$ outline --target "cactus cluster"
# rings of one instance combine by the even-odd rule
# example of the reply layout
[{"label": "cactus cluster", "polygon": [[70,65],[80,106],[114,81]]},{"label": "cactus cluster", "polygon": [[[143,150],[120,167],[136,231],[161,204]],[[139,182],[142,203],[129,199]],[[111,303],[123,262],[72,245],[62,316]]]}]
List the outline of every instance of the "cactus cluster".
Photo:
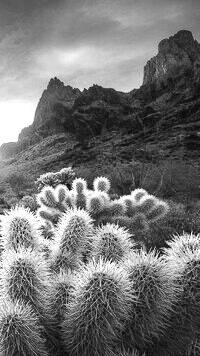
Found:
[{"label": "cactus cluster", "polygon": [[56,225],[63,212],[67,212],[71,208],[80,208],[86,210],[94,220],[95,225],[99,225],[108,223],[117,224],[128,229],[132,234],[136,234],[136,232],[145,231],[149,229],[150,224],[160,219],[165,216],[169,209],[167,203],[149,194],[143,189],[136,189],[129,195],[123,196],[117,199],[112,200],[109,194],[110,182],[108,178],[104,177],[97,177],[93,183],[93,190],[87,189],[87,182],[82,178],[75,178],[70,189],[62,185],[58,185],[55,189],[51,187],[44,187],[37,197],[38,204],[40,205],[38,212],[39,217],[41,218],[52,227]]},{"label": "cactus cluster", "polygon": [[[199,343],[200,316],[200,236],[189,234],[174,237],[160,256],[155,250],[147,252],[142,248],[139,249],[134,237],[140,231],[147,229],[149,225],[166,214],[168,210],[167,204],[141,189],[136,189],[129,195],[112,200],[109,194],[110,182],[106,177],[99,177],[94,180],[92,191],[87,186],[87,182],[81,178],[75,178],[70,187],[63,184],[44,186],[37,198],[40,207],[36,213],[31,212],[27,207],[17,206],[4,214],[0,222],[0,241],[2,251],[0,273],[0,355],[5,356],[121,356],[186,356],[189,350]],[[44,227],[51,230],[51,236],[47,238]]]}]

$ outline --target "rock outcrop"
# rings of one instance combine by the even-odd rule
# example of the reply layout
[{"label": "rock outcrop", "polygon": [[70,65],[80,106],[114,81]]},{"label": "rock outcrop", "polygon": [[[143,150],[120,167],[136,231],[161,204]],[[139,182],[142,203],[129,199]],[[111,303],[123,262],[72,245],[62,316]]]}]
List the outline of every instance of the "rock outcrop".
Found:
[{"label": "rock outcrop", "polygon": [[149,60],[144,68],[144,72],[143,85],[149,85],[153,83],[157,86],[158,89],[163,89],[174,84],[179,82],[180,87],[181,86],[188,83],[192,78],[197,80],[200,73],[200,45],[193,37],[192,33],[190,31],[182,30],[167,39],[164,39],[159,43],[158,48],[158,54],[154,57]]}]

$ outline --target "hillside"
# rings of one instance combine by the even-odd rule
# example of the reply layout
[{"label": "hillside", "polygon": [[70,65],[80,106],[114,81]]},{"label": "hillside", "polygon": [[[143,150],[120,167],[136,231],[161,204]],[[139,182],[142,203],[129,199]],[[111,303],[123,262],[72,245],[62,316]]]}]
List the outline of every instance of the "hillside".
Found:
[{"label": "hillside", "polygon": [[[33,124],[21,131],[17,143],[5,143],[0,148],[0,189],[5,186],[6,178],[14,172],[28,175],[32,181],[41,174],[48,171],[55,171],[65,166],[71,166],[84,174],[90,169],[94,175],[100,171],[109,173],[112,167],[123,170],[128,169],[129,174],[138,166],[164,167],[171,162],[179,168],[181,163],[194,177],[194,189],[199,195],[198,187],[200,183],[198,179],[200,171],[199,157],[200,145],[200,46],[189,31],[181,30],[175,35],[161,41],[158,46],[158,54],[147,62],[144,68],[143,86],[128,93],[120,92],[110,88],[104,88],[95,84],[91,87],[82,91],[65,84],[57,78],[51,79],[37,106]],[[13,193],[10,189],[7,198],[11,197]]]}]

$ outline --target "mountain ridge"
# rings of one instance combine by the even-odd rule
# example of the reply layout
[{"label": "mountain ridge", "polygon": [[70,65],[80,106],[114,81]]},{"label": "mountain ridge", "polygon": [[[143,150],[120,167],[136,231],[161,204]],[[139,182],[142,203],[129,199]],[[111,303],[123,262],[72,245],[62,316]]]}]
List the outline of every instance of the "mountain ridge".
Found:
[{"label": "mountain ridge", "polygon": [[[200,131],[200,46],[189,31],[181,30],[171,37],[160,42],[158,46],[158,54],[147,62],[148,70],[144,71],[144,80],[142,86],[127,93],[120,92],[112,88],[104,88],[96,84],[82,91],[65,84],[57,78],[52,78],[41,96],[36,110],[33,124],[25,128],[21,132],[17,143],[7,143],[2,145],[0,149],[0,174],[2,174],[2,180],[13,171],[29,172],[33,179],[43,173],[70,165],[84,169],[97,170],[104,167],[120,165],[128,165],[132,162],[142,162],[146,164],[159,164],[166,161],[184,162],[199,168]],[[169,44],[177,42],[177,37],[181,44],[178,49],[173,44],[167,52]],[[164,74],[159,72],[163,64],[164,60],[167,70]],[[191,60],[183,53],[190,52]],[[178,53],[181,57],[178,65]],[[156,69],[159,76],[155,77]],[[184,59],[184,69],[181,64]],[[171,64],[175,62],[175,68]]]}]

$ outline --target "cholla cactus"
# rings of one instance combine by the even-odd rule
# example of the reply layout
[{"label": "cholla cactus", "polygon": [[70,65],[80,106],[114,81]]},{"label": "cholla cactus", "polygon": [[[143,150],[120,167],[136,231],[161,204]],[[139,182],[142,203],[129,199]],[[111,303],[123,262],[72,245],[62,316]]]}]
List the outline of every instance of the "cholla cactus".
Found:
[{"label": "cholla cactus", "polygon": [[141,250],[140,252],[131,252],[128,258],[126,257],[123,264],[129,275],[132,282],[132,287],[138,299],[132,303],[131,320],[127,325],[124,332],[124,345],[126,342],[128,347],[134,347],[143,350],[156,339],[162,336],[168,325],[173,305],[177,297],[178,289],[171,273],[171,268],[166,264],[164,260],[158,257],[154,251],[148,253],[148,254]]},{"label": "cholla cactus", "polygon": [[3,356],[44,356],[48,356],[47,350],[45,345],[46,341],[42,335],[43,330],[40,324],[39,319],[33,311],[30,306],[22,304],[18,302],[14,303],[5,300],[1,306],[0,315],[0,354]]},{"label": "cholla cactus", "polygon": [[172,314],[170,324],[166,332],[168,338],[164,340],[162,339],[158,349],[162,354],[164,346],[168,351],[168,355],[183,355],[192,342],[198,334],[200,329],[200,293],[199,289],[200,281],[200,248],[198,247],[199,241],[199,236],[189,235],[178,236],[168,243],[169,247],[165,252],[167,262],[172,274],[176,273],[176,277],[175,280],[178,286],[182,288],[177,301],[174,306],[174,311]]},{"label": "cholla cactus", "polygon": [[93,192],[87,197],[86,206],[87,211],[91,214],[91,216],[95,217],[102,213],[105,205],[105,202],[102,196],[97,192]]},{"label": "cholla cactus", "polygon": [[[76,209],[80,207],[87,211],[94,220],[94,225],[99,226],[108,223],[117,224],[128,229],[138,243],[138,246],[145,248],[148,243],[146,240],[146,233],[149,229],[151,224],[164,217],[167,213],[169,209],[167,203],[158,199],[152,195],[150,195],[142,188],[133,190],[131,194],[123,196],[112,201],[108,193],[110,188],[110,181],[105,177],[99,177],[94,180],[93,184],[94,190],[88,190],[86,181],[82,178],[78,178],[73,181],[72,189],[66,192],[59,184],[56,189],[50,188],[44,188],[38,196],[38,202],[42,205],[38,210],[38,216],[52,225],[52,229],[57,225],[60,217],[62,216],[63,212],[67,214],[70,209]],[[60,188],[62,194],[58,194]],[[62,195],[62,199],[58,197]]]},{"label": "cholla cactus", "polygon": [[60,249],[59,245],[53,245],[56,247],[52,249],[50,256],[50,270],[55,273],[59,273],[61,270],[66,271],[75,271],[80,269],[81,263],[80,259],[75,255],[71,253],[63,251]]},{"label": "cholla cactus", "polygon": [[[105,177],[99,177],[94,180],[93,184],[94,190],[88,190],[86,181],[84,179],[80,178],[75,179],[72,185],[72,189],[64,194],[67,195],[61,199],[63,201],[59,201],[58,195],[53,188],[44,188],[38,197],[38,201],[42,205],[38,212],[39,216],[43,219],[50,222],[53,226],[57,225],[59,218],[63,212],[67,213],[70,208],[74,209],[78,207],[84,208],[94,220],[94,224],[97,226],[102,224],[111,223],[117,224],[130,230],[132,235],[136,235],[141,232],[146,233],[150,226],[150,224],[162,218],[169,210],[168,205],[164,202],[149,194],[143,188],[136,189],[129,195],[123,196],[118,199],[111,200],[108,193],[110,188],[110,181]],[[141,236],[138,235],[138,240],[142,240],[140,244],[145,245],[145,239]],[[60,185],[55,189],[59,189]]]},{"label": "cholla cactus", "polygon": [[1,227],[0,231],[1,237],[1,242],[5,250],[12,249],[17,250],[19,247],[32,248],[38,249],[41,243],[41,233],[40,228],[41,224],[37,217],[27,208],[17,206],[6,212],[2,217],[1,215]]},{"label": "cholla cactus", "polygon": [[53,226],[57,224],[58,220],[62,213],[67,211],[73,205],[70,192],[69,191],[64,185],[59,185],[54,189],[51,187],[44,187],[41,192],[37,195],[37,198],[38,204],[42,206],[39,208],[37,213],[40,218],[48,222]]},{"label": "cholla cactus", "polygon": [[72,189],[74,192],[73,196],[74,198],[74,204],[76,207],[77,208],[86,209],[86,205],[87,187],[87,183],[85,179],[79,178],[75,178],[72,184]]},{"label": "cholla cactus", "polygon": [[50,273],[47,262],[45,260],[44,256],[37,252],[30,249],[20,249],[17,251],[11,250],[3,254],[2,262],[2,266],[0,274],[1,289],[1,302],[5,299],[9,298],[14,303],[20,302],[26,305],[30,305],[38,317],[44,328],[44,334],[49,345],[48,347],[55,350],[57,342],[57,336],[54,324],[53,315],[52,317],[49,301],[50,279]]},{"label": "cholla cactus", "polygon": [[2,298],[10,298],[14,302],[20,301],[26,304],[30,304],[35,311],[41,313],[48,311],[45,309],[47,300],[46,295],[48,289],[49,273],[48,267],[43,256],[34,251],[30,249],[18,249],[18,251],[10,250],[4,253],[2,257],[2,265],[0,277],[1,278],[2,294]]},{"label": "cholla cactus", "polygon": [[51,187],[44,187],[41,192],[37,195],[37,199],[38,203],[41,207],[38,209],[37,214],[40,218],[49,223],[53,225],[51,226],[56,226],[60,216],[61,216],[63,212],[66,212],[71,208],[75,207],[75,198],[77,194],[73,191],[69,191],[64,185],[59,185],[54,189]]},{"label": "cholla cactus", "polygon": [[134,246],[130,239],[131,235],[123,228],[116,225],[107,223],[107,224],[96,229],[94,238],[93,239],[93,255],[97,261],[101,257],[106,260],[110,260],[116,262],[118,262],[127,255]]},{"label": "cholla cactus", "polygon": [[52,259],[51,268],[55,271],[59,271],[60,268],[71,269],[73,270],[79,268],[80,262],[88,247],[91,237],[93,234],[93,222],[91,218],[88,213],[84,210],[78,209],[70,209],[67,213],[62,215],[56,228],[54,241],[52,245],[52,253],[51,257]]},{"label": "cholla cactus", "polygon": [[200,234],[197,235],[185,233],[182,235],[175,235],[172,240],[167,242],[168,248],[164,250],[168,257],[168,259],[173,259],[173,261],[176,259],[181,258],[185,253],[186,255],[191,252],[194,253],[200,249]]},{"label": "cholla cactus", "polygon": [[55,273],[51,281],[51,286],[49,298],[51,311],[57,321],[58,325],[64,320],[64,317],[66,313],[70,297],[71,292],[74,287],[73,278],[74,280],[74,275],[75,274],[70,271],[64,272],[66,271],[62,270],[58,273]]},{"label": "cholla cactus", "polygon": [[146,190],[142,188],[138,188],[134,189],[131,193],[132,198],[137,202],[139,202],[141,198],[148,194]]},{"label": "cholla cactus", "polygon": [[145,356],[145,353],[141,354],[140,352],[135,349],[131,351],[129,351],[123,350],[116,354],[116,356],[138,356],[142,355],[140,356]]},{"label": "cholla cactus", "polygon": [[67,213],[62,215],[56,228],[55,233],[55,244],[58,244],[61,251],[66,252],[73,253],[79,255],[84,251],[85,245],[88,237],[90,237],[93,231],[93,221],[89,215],[85,210],[77,209],[70,209]]},{"label": "cholla cactus", "polygon": [[65,189],[63,185],[60,185],[54,189],[51,187],[44,187],[37,197],[38,202],[41,206],[42,203],[46,208],[50,208],[55,209],[62,212],[67,210],[67,206],[65,203],[66,197],[67,199],[68,191],[66,187]]},{"label": "cholla cactus", "polygon": [[99,177],[95,178],[95,179],[93,183],[94,190],[96,191],[108,193],[108,192],[110,188],[110,184],[111,186],[109,179],[105,177]]},{"label": "cholla cactus", "polygon": [[111,355],[116,345],[117,340],[122,331],[125,322],[129,317],[131,302],[134,297],[131,288],[131,284],[129,280],[128,275],[122,267],[117,267],[116,263],[106,262],[100,259],[97,263],[92,261],[79,272],[74,280],[74,290],[72,293],[72,299],[69,305],[68,311],[62,324],[63,340],[67,352],[73,352],[74,356],[83,355],[81,356],[92,355],[98,356]]},{"label": "cholla cactus", "polygon": [[64,168],[62,169],[58,172],[53,173],[53,172],[46,173],[42,175],[37,179],[35,183],[38,190],[39,193],[45,186],[50,186],[54,188],[58,185],[61,184],[63,184],[70,188],[73,180],[75,178],[75,174],[71,167],[67,167],[69,168]]}]

